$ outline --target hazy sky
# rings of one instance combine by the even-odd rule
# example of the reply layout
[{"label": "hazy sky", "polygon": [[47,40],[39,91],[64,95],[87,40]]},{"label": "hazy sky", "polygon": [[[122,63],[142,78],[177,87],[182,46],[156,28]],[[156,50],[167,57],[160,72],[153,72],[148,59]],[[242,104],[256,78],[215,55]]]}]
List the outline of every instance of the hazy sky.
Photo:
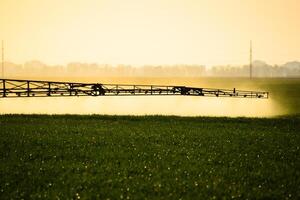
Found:
[{"label": "hazy sky", "polygon": [[72,61],[105,63],[114,64],[120,63],[131,64],[203,64],[207,65],[222,64],[235,64],[248,63],[249,40],[253,39],[254,51],[254,58],[264,60],[272,64],[276,63],[280,64],[292,60],[300,60],[300,0],[117,0],[0,0],[0,39],[5,40],[6,52],[6,60],[21,63],[28,60],[37,59],[50,64],[65,64]]}]

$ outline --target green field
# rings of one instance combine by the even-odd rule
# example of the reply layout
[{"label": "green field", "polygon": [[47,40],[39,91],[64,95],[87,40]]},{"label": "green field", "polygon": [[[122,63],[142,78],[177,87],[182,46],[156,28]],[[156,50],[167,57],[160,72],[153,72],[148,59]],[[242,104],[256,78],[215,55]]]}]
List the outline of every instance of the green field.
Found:
[{"label": "green field", "polygon": [[118,116],[84,116],[64,115],[60,116],[40,115],[1,115],[0,120],[0,199],[152,199],[258,199],[262,198],[277,199],[300,199],[300,115],[275,118],[238,118],[176,117],[149,116],[145,117]]}]

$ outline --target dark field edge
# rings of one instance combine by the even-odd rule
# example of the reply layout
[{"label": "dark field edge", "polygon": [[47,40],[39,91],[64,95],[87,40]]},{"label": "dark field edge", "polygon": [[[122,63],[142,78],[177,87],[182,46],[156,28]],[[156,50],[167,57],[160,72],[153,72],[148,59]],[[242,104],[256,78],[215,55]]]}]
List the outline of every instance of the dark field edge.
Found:
[{"label": "dark field edge", "polygon": [[250,127],[263,126],[267,123],[273,127],[281,126],[285,126],[289,124],[293,124],[297,130],[300,130],[300,114],[276,116],[271,118],[269,117],[222,117],[200,116],[198,117],[180,116],[148,115],[137,116],[135,115],[100,115],[96,114],[88,115],[61,114],[54,115],[40,114],[5,114],[0,116],[0,126],[4,125],[7,123],[19,124],[21,120],[22,121],[40,123],[48,125],[53,122],[73,123],[77,123],[81,124],[82,122],[95,123],[99,121],[111,123],[117,122],[122,123],[143,123],[147,122],[152,124],[170,124],[177,123],[188,124],[192,125],[195,123],[202,123],[214,125],[222,123],[229,125],[231,124],[233,125],[237,123],[242,124],[246,124]]},{"label": "dark field edge", "polygon": [[300,120],[300,113],[298,114],[279,115],[270,117],[247,117],[241,116],[233,117],[227,116],[229,117],[221,116],[188,116],[166,115],[115,115],[87,114],[83,115],[79,114],[0,114],[0,118],[21,118],[44,119],[67,119],[74,120],[78,119],[79,120],[83,119],[98,120],[121,120],[140,121],[149,120],[158,121],[156,120],[163,121],[179,120],[188,121],[217,121],[215,120],[222,121],[228,121],[228,122],[232,121],[236,122],[237,120],[242,121],[273,120],[296,120],[296,121]]}]

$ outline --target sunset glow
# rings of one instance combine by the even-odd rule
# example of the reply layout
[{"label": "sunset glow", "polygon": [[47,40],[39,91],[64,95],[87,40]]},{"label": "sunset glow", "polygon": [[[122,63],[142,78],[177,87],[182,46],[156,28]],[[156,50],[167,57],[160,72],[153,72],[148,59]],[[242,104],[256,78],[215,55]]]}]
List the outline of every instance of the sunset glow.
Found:
[{"label": "sunset glow", "polygon": [[74,61],[116,64],[120,63],[137,65],[150,64],[202,64],[206,65],[227,64],[243,64],[248,63],[248,56],[249,40],[253,39],[255,59],[262,59],[271,64],[280,64],[292,60],[300,59],[300,20],[300,2],[296,0],[228,0],[224,1],[214,0],[207,1],[201,0],[189,0],[185,1],[175,0],[128,0],[124,1],[108,0],[42,0],[0,0],[0,39],[5,40],[5,60],[20,63],[30,60],[37,59],[49,64],[63,64]]}]

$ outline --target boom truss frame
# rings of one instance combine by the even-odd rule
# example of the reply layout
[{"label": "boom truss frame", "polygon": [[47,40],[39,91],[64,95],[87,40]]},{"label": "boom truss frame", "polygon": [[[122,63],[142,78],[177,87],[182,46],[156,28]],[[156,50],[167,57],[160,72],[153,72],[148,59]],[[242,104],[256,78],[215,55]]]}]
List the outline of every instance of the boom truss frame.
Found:
[{"label": "boom truss frame", "polygon": [[196,87],[176,86],[152,85],[137,85],[115,84],[87,83],[68,82],[46,81],[11,79],[0,79],[0,98],[36,97],[61,97],[84,96],[138,96],[161,95],[176,95],[197,96],[220,97],[249,98],[257,98],[266,99],[270,96],[268,92],[252,91],[248,91],[232,89],[233,90],[227,89],[201,88]]}]

